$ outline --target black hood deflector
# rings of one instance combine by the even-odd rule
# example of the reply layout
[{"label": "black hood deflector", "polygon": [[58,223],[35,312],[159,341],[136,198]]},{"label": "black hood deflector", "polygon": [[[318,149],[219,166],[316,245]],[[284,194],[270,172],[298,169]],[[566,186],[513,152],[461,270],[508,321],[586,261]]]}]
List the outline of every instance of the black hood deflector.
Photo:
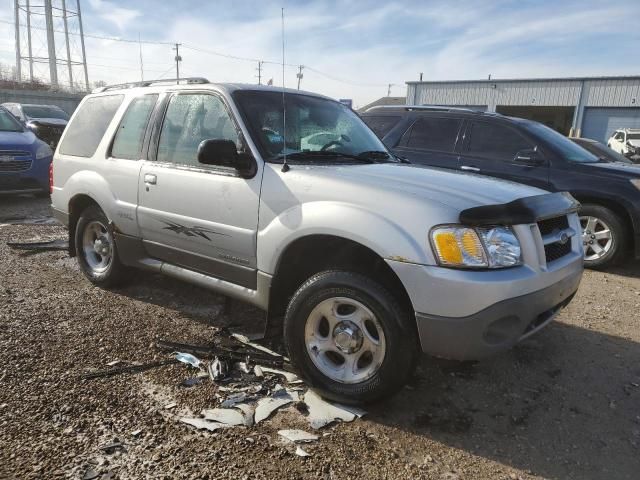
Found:
[{"label": "black hood deflector", "polygon": [[558,192],[521,198],[505,204],[488,205],[469,208],[460,213],[460,222],[464,225],[511,225],[535,223],[541,220],[564,215],[578,211],[580,204],[567,192]]}]

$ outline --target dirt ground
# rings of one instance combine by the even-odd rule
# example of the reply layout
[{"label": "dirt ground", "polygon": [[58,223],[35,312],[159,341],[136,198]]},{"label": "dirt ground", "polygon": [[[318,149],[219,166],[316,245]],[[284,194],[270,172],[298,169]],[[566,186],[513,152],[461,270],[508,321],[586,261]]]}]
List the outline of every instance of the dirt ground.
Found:
[{"label": "dirt ground", "polygon": [[[92,368],[103,369],[112,360],[147,362],[167,357],[153,346],[158,337],[188,343],[206,343],[220,326],[229,326],[248,333],[260,331],[261,313],[234,301],[224,308],[224,297],[153,274],[135,274],[127,287],[110,291],[92,287],[64,251],[31,254],[8,249],[6,241],[65,238],[64,228],[46,223],[26,223],[48,215],[48,201],[26,197],[0,199],[0,478],[95,478],[336,479],[426,478],[431,479],[640,479],[640,264],[633,263],[606,273],[587,271],[576,299],[551,326],[509,352],[475,364],[459,364],[423,357],[412,383],[391,400],[368,407],[368,415],[353,422],[327,427],[319,441],[305,448],[313,456],[301,458],[280,442],[276,431],[283,428],[309,428],[302,414],[293,407],[286,408],[258,426],[230,428],[215,434],[196,430],[175,420],[179,414],[211,407],[216,389],[210,380],[188,389],[179,384],[191,375],[185,365],[171,365],[139,373],[87,380],[80,376]],[[118,439],[127,449],[106,453],[101,447]],[[172,400],[178,406],[170,411],[163,407]]]}]

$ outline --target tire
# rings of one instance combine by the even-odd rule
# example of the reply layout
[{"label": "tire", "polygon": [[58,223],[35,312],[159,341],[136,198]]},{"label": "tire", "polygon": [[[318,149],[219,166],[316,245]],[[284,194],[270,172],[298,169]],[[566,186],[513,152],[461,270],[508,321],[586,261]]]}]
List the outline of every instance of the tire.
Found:
[{"label": "tire", "polygon": [[[109,220],[101,209],[96,204],[88,207],[80,214],[75,231],[75,246],[78,263],[83,273],[93,284],[103,287],[112,287],[122,283],[126,273],[126,267],[120,262],[114,238],[109,226]],[[97,252],[96,248],[100,248],[102,255]]]},{"label": "tire", "polygon": [[[594,204],[583,204],[579,212],[582,230],[582,237],[585,256],[585,267],[595,269],[603,268],[614,265],[622,260],[626,252],[628,234],[624,224],[618,215],[606,207]],[[609,239],[606,233],[607,229],[610,233]]]},{"label": "tire", "polygon": [[[391,395],[401,388],[412,374],[417,356],[417,334],[413,317],[388,290],[364,275],[345,271],[325,271],[312,276],[294,294],[288,306],[284,321],[284,335],[286,347],[292,361],[303,378],[324,397],[346,403],[368,403]],[[340,356],[344,362],[340,365]]]}]

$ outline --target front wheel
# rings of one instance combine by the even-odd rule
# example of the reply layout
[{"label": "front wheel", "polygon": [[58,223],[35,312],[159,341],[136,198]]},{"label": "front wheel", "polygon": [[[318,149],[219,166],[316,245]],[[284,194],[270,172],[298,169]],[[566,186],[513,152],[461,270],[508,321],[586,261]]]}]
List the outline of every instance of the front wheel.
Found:
[{"label": "front wheel", "polygon": [[609,209],[600,205],[588,204],[583,204],[579,212],[582,231],[582,238],[584,253],[585,266],[589,268],[601,268],[620,261],[625,252],[626,244],[626,232],[623,224],[619,217]]},{"label": "front wheel", "polygon": [[413,371],[417,350],[417,338],[411,315],[388,290],[364,275],[343,271],[327,271],[315,275],[306,281],[295,293],[288,307],[285,317],[284,330],[286,347],[292,360],[304,378],[325,397],[347,403],[371,402],[394,393],[404,385]]}]

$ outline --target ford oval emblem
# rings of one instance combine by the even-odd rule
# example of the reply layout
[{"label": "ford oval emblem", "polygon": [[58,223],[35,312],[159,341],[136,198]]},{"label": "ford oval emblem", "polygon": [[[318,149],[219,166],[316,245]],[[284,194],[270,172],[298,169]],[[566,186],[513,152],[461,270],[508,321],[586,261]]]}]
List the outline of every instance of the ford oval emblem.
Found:
[{"label": "ford oval emblem", "polygon": [[566,232],[562,232],[560,236],[559,243],[563,245],[567,243],[569,241],[569,237],[567,233]]}]

